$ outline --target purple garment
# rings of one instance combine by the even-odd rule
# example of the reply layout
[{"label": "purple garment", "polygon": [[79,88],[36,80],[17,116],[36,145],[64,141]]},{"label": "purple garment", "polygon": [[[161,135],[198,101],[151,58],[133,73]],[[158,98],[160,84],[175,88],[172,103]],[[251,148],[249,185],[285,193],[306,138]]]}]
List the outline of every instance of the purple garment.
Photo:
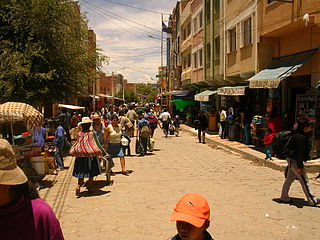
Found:
[{"label": "purple garment", "polygon": [[64,240],[60,225],[53,211],[49,205],[43,200],[39,198],[33,200],[29,200],[22,196],[17,203],[6,208],[0,208],[0,229],[1,239],[5,240],[9,240],[13,239],[18,240],[22,239],[43,240]]},{"label": "purple garment", "polygon": [[36,146],[40,146],[43,147],[45,143],[45,141],[46,129],[42,127],[38,127],[33,130],[33,140],[36,144]]}]

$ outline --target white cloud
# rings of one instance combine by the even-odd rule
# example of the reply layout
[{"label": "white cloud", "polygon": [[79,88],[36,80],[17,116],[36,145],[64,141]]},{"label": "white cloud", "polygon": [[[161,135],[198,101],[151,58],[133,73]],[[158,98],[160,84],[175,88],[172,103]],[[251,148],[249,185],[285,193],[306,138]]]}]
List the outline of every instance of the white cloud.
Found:
[{"label": "white cloud", "polygon": [[[161,16],[160,14],[143,11],[111,3],[107,1],[99,0],[88,0],[84,1],[80,1],[81,10],[87,12],[90,28],[94,30],[97,35],[97,46],[102,49],[105,55],[110,56],[110,61],[109,65],[105,65],[104,69],[110,73],[113,71],[120,71],[129,82],[150,82],[155,83],[157,79],[155,77],[157,71],[160,64],[160,48],[161,40],[151,38],[147,35],[152,35],[157,37],[161,37]],[[125,4],[155,11],[169,13],[175,6],[177,1],[167,0],[151,0],[147,1],[135,0],[123,0],[118,2],[121,4]],[[122,19],[118,16],[128,19],[135,22],[140,23],[140,25]],[[163,61],[165,64],[165,55]],[[167,15],[164,15],[166,20]]]}]

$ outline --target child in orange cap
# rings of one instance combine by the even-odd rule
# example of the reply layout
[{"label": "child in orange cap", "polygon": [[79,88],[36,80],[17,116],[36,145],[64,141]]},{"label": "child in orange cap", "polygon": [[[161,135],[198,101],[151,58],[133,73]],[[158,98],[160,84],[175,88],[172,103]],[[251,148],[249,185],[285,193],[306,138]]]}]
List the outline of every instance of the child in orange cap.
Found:
[{"label": "child in orange cap", "polygon": [[176,221],[176,223],[178,234],[169,239],[171,240],[214,240],[211,236],[206,230],[210,224],[210,209],[207,201],[204,197],[199,194],[195,193],[185,194],[177,203],[172,213],[170,219],[172,221]]}]

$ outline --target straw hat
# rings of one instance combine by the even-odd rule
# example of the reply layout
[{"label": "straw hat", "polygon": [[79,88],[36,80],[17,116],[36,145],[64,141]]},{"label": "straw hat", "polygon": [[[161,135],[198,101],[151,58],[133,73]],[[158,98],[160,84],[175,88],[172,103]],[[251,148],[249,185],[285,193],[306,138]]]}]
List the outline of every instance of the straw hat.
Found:
[{"label": "straw hat", "polygon": [[78,124],[92,123],[92,120],[88,117],[83,117],[81,122]]},{"label": "straw hat", "polygon": [[24,183],[27,182],[27,178],[23,171],[18,167],[16,161],[14,152],[11,146],[8,141],[4,139],[0,139],[0,184],[3,185],[19,185]]},{"label": "straw hat", "polygon": [[101,120],[101,116],[99,114],[95,113],[96,114],[92,115],[91,119],[92,117],[92,120],[98,119]]}]

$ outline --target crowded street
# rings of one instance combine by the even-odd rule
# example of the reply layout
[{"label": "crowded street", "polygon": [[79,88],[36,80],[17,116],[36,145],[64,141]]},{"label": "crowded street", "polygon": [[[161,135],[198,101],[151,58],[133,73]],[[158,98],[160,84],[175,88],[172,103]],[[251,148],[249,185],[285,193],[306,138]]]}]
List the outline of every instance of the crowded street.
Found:
[{"label": "crowded street", "polygon": [[[131,156],[126,158],[127,169],[131,172],[129,176],[122,175],[118,157],[114,159],[115,163],[113,181],[113,185],[107,186],[103,173],[94,179],[95,192],[90,194],[83,191],[80,197],[75,197],[76,178],[72,177],[74,158],[68,156],[65,160],[66,169],[57,175],[48,175],[41,183],[40,195],[47,203],[51,205],[59,220],[65,239],[75,240],[94,239],[134,239],[138,240],[151,239],[167,239],[176,232],[175,222],[170,222],[169,217],[176,202],[182,195],[192,192],[197,192],[206,197],[211,208],[211,224],[208,230],[214,239],[236,239],[240,240],[259,239],[319,239],[319,207],[310,207],[304,199],[299,182],[295,181],[290,191],[295,200],[293,205],[276,203],[271,199],[279,198],[284,177],[283,173],[252,162],[229,150],[208,144],[197,143],[196,136],[182,126],[181,136],[164,138],[158,128],[155,134],[155,150],[144,157]],[[320,195],[320,182],[310,174],[311,186],[316,195]],[[131,147],[134,149],[134,140]]]}]

